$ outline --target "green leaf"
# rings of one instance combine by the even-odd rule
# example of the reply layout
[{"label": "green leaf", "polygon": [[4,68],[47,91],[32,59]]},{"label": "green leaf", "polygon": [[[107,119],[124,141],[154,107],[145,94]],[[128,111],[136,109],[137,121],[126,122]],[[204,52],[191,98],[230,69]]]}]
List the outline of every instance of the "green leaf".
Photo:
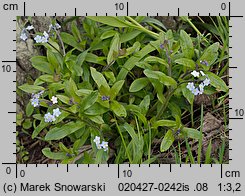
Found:
[{"label": "green leaf", "polygon": [[185,57],[191,59],[192,59],[194,55],[194,50],[192,41],[189,35],[183,30],[181,30],[180,33],[180,43],[182,51],[183,52]]},{"label": "green leaf", "polygon": [[32,139],[36,138],[36,137],[43,129],[49,125],[49,123],[44,122],[44,120],[43,118],[39,125],[35,128],[32,134]]},{"label": "green leaf", "polygon": [[156,129],[156,128],[160,126],[171,127],[175,127],[176,126],[176,122],[171,120],[161,120],[154,122],[152,125],[152,127]]},{"label": "green leaf", "polygon": [[100,116],[87,116],[89,119],[98,124],[100,124],[100,125],[105,123],[102,117]]},{"label": "green leaf", "polygon": [[88,16],[85,18],[88,18],[97,22],[99,22],[110,26],[119,27],[132,27],[133,25],[131,23],[127,22],[127,23],[118,17],[110,16]]},{"label": "green leaf", "polygon": [[62,102],[68,105],[70,105],[70,100],[72,100],[68,97],[64,95],[56,95],[57,98]]},{"label": "green leaf", "polygon": [[112,63],[113,61],[117,59],[119,48],[120,50],[120,40],[119,33],[116,33],[112,40],[110,45],[110,49],[107,57],[107,63],[108,65]]},{"label": "green leaf", "polygon": [[66,155],[66,152],[51,152],[51,149],[49,148],[44,148],[43,150],[42,148],[42,153],[48,158],[54,160],[62,160],[68,158]]},{"label": "green leaf", "polygon": [[[215,63],[216,60],[218,56],[219,43],[217,42],[215,43],[210,46],[204,51],[202,55],[198,60],[197,62],[200,67],[201,65],[204,70],[208,70],[213,63]],[[201,64],[200,61],[207,61],[208,65],[208,66]]]},{"label": "green leaf", "polygon": [[31,104],[29,101],[26,107],[26,116],[29,117],[33,114],[34,108]]},{"label": "green leaf", "polygon": [[71,29],[74,36],[78,42],[81,41],[82,41],[81,34],[79,30],[75,21],[73,21],[71,25]]},{"label": "green leaf", "polygon": [[197,140],[201,138],[199,137],[202,137],[201,132],[197,130],[196,129],[183,127],[181,131],[181,134],[187,136],[188,138],[197,139]]},{"label": "green leaf", "polygon": [[163,23],[156,19],[149,17],[145,17],[142,22],[150,23],[155,24],[161,27],[165,30],[167,30],[167,29],[164,25]]},{"label": "green leaf", "polygon": [[116,81],[116,79],[114,73],[110,71],[107,71],[103,72],[103,73],[107,79],[108,79],[110,84],[114,84]]},{"label": "green leaf", "polygon": [[32,85],[25,84],[23,85],[18,87],[19,89],[25,92],[30,93],[36,93],[40,91],[45,90],[45,88],[40,86]]},{"label": "green leaf", "polygon": [[131,85],[130,84],[129,92],[137,92],[144,88],[148,85],[149,81],[149,79],[144,77],[143,78],[139,78],[133,81]]},{"label": "green leaf", "polygon": [[174,138],[172,130],[168,130],[163,139],[160,146],[160,151],[162,152],[166,151],[170,148],[174,141]]},{"label": "green leaf", "polygon": [[65,32],[61,32],[60,35],[63,42],[81,51],[82,51],[82,49],[79,45],[75,38],[70,34]]},{"label": "green leaf", "polygon": [[46,57],[42,56],[35,56],[31,58],[32,66],[38,70],[45,73],[52,74],[54,73],[54,70],[50,63],[48,61]]},{"label": "green leaf", "polygon": [[220,77],[215,74],[211,72],[210,72],[206,73],[206,74],[210,80],[210,82],[211,86],[215,87],[218,91],[221,91],[228,92],[229,88],[228,87],[225,83]]},{"label": "green leaf", "polygon": [[53,50],[47,50],[47,58],[51,66],[52,64],[53,68],[58,69],[60,65],[58,60],[57,57],[57,53],[55,56],[54,52],[51,51]]},{"label": "green leaf", "polygon": [[118,81],[111,87],[110,92],[110,99],[112,100],[117,96],[121,89],[124,83],[124,80],[119,80],[121,81]]},{"label": "green leaf", "polygon": [[82,67],[83,64],[85,60],[88,53],[87,49],[86,51],[85,51],[81,53],[77,56],[76,65]]},{"label": "green leaf", "polygon": [[146,115],[147,111],[148,112],[150,104],[150,95],[146,95],[142,101],[140,102],[139,107],[141,108],[141,112],[142,114]]},{"label": "green leaf", "polygon": [[85,109],[84,114],[93,116],[94,115],[101,115],[108,111],[108,108],[103,107],[103,106],[98,103],[94,103],[93,105],[86,110]]},{"label": "green leaf", "polygon": [[[142,49],[138,52],[137,53],[137,57],[135,56],[130,57],[123,66],[118,75],[117,78],[118,82],[120,80],[124,80],[126,77],[128,73],[129,72],[131,71],[137,62],[138,62],[144,57],[148,54],[157,49],[155,48],[151,43],[147,45]],[[160,45],[159,39],[158,41],[154,41],[153,43]]]},{"label": "green leaf", "polygon": [[77,90],[77,86],[76,84],[72,78],[70,78],[68,82],[68,80],[65,81],[65,91],[66,95],[67,95],[72,98],[75,100],[73,101],[80,103],[80,97],[76,95],[76,93],[78,89]]},{"label": "green leaf", "polygon": [[111,109],[117,116],[122,117],[126,117],[127,115],[126,108],[125,110],[124,106],[117,102],[118,101],[112,100],[110,106]]},{"label": "green leaf", "polygon": [[23,123],[22,125],[24,129],[30,129],[32,127],[32,123],[31,119],[26,119]]},{"label": "green leaf", "polygon": [[185,67],[189,68],[194,70],[196,65],[195,66],[195,62],[193,60],[185,58],[182,58],[175,60],[175,63],[182,65]]},{"label": "green leaf", "polygon": [[205,159],[205,164],[210,164],[212,160],[211,160],[212,146],[212,139],[211,141],[210,139],[209,144],[206,150]]},{"label": "green leaf", "polygon": [[109,91],[110,88],[106,80],[103,75],[94,68],[92,67],[90,67],[92,77],[96,84],[97,84],[97,85],[99,89],[102,85],[103,86]]},{"label": "green leaf", "polygon": [[105,57],[99,57],[96,55],[92,53],[87,53],[85,60],[88,62],[97,64],[104,65],[105,67],[106,63],[104,60],[107,58]]},{"label": "green leaf", "polygon": [[89,108],[97,101],[98,97],[98,91],[94,91],[92,92],[87,96],[83,99],[80,105],[81,112],[82,111],[83,111]]},{"label": "green leaf", "polygon": [[53,140],[58,140],[63,138],[71,134],[85,126],[84,122],[78,121],[76,122],[70,122],[60,127],[57,127],[53,128],[46,134],[45,139],[46,140],[48,141]]},{"label": "green leaf", "polygon": [[45,82],[52,83],[54,82],[54,76],[52,75],[51,75],[46,74],[42,75],[38,78]]},{"label": "green leaf", "polygon": [[121,128],[128,132],[133,141],[137,141],[138,139],[138,137],[133,127],[128,124],[129,123],[125,123],[121,126],[119,127],[123,127]]},{"label": "green leaf", "polygon": [[114,36],[117,32],[118,31],[112,30],[108,30],[110,31],[106,31],[103,33],[102,34],[100,38],[101,40],[109,38]]},{"label": "green leaf", "polygon": [[65,111],[62,111],[60,116],[56,118],[56,120],[51,124],[57,124],[64,120],[66,118],[70,115],[70,113]]},{"label": "green leaf", "polygon": [[169,86],[177,86],[177,82],[172,78],[159,71],[154,71],[147,69],[143,71],[145,75],[149,78],[157,79],[158,80],[163,84]]},{"label": "green leaf", "polygon": [[194,95],[188,88],[187,90],[187,86],[186,88],[187,84],[182,84],[181,87],[182,92],[184,97],[187,99],[190,104],[193,104],[194,99]]},{"label": "green leaf", "polygon": [[144,59],[144,61],[148,63],[159,63],[166,66],[167,67],[169,67],[168,63],[163,59],[155,56],[150,56]]},{"label": "green leaf", "polygon": [[85,89],[78,89],[80,90],[76,91],[76,94],[79,96],[85,96],[89,95],[92,91],[93,90]]},{"label": "green leaf", "polygon": [[160,102],[163,103],[164,103],[166,99],[165,98],[162,92],[163,92],[163,86],[162,82],[161,84],[159,80],[155,79],[149,79],[150,81],[157,93],[157,97]]},{"label": "green leaf", "polygon": [[132,31],[127,33],[123,33],[121,36],[121,38],[120,42],[123,43],[127,42],[133,39],[138,36],[138,35],[142,32],[138,30],[134,30]]}]

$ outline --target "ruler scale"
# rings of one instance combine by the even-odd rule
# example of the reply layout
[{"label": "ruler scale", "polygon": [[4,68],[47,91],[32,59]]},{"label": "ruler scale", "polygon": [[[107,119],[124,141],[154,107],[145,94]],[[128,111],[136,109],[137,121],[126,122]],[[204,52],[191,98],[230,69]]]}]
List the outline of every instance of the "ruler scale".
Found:
[{"label": "ruler scale", "polygon": [[[63,1],[58,3],[45,0],[39,1],[5,1],[0,3],[2,29],[0,38],[1,42],[1,67],[5,67],[7,72],[0,71],[1,99],[0,105],[1,133],[0,143],[1,147],[1,167],[0,171],[1,185],[1,195],[64,195],[110,195],[114,193],[120,195],[150,194],[159,195],[167,194],[172,195],[205,195],[209,194],[224,195],[244,195],[245,176],[244,161],[245,133],[243,129],[244,121],[243,116],[235,116],[235,109],[244,109],[245,92],[243,92],[244,74],[245,73],[243,47],[245,43],[245,25],[242,2],[217,1],[207,0],[203,2],[198,2],[193,0],[165,2],[161,0],[154,0],[147,2],[137,0],[117,1],[108,0],[103,2],[94,0],[83,2],[76,0],[67,2]],[[229,27],[229,76],[230,80],[229,93],[229,133],[230,159],[229,164],[212,165],[170,164],[155,164],[135,165],[125,164],[121,165],[111,164],[98,165],[90,164],[83,165],[73,164],[16,164],[16,65],[16,16],[88,16],[86,15],[111,16],[134,16],[138,15],[153,16],[180,16],[184,15],[193,16],[227,16],[230,22]],[[125,6],[122,10],[116,8],[116,3]]]}]

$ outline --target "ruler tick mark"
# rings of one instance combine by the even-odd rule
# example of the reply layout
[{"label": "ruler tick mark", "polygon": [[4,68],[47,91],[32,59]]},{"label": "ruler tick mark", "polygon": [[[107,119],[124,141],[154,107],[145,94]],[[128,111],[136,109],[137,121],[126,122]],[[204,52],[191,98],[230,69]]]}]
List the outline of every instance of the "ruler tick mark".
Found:
[{"label": "ruler tick mark", "polygon": [[120,178],[120,164],[118,164],[118,178]]}]

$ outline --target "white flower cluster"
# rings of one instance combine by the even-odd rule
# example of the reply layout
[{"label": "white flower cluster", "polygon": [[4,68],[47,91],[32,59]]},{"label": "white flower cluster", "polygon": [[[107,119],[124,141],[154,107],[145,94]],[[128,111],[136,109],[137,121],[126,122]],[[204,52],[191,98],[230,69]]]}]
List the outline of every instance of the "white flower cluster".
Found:
[{"label": "white flower cluster", "polygon": [[102,141],[102,143],[100,143],[100,137],[98,136],[97,135],[93,141],[95,142],[97,149],[104,149],[104,151],[108,151],[108,142]]},{"label": "white flower cluster", "polygon": [[194,70],[194,71],[191,72],[191,73],[194,77],[199,78],[200,74],[203,76],[206,76],[205,80],[203,80],[201,84],[200,83],[198,87],[195,86],[194,82],[189,82],[186,87],[188,89],[195,95],[199,95],[203,94],[204,90],[204,87],[209,85],[210,83],[210,79],[205,75],[203,71],[198,72]]},{"label": "white flower cluster", "polygon": [[35,43],[47,43],[49,38],[49,34],[45,31],[44,30],[43,36],[38,35],[33,39],[37,42]]},{"label": "white flower cluster", "polygon": [[40,93],[34,94],[33,92],[31,100],[29,101],[31,101],[31,105],[35,107],[38,107],[40,102],[39,100],[40,96],[45,92],[43,91],[38,92]]},{"label": "white flower cluster", "polygon": [[49,122],[54,122],[58,116],[59,117],[61,114],[61,113],[59,109],[60,108],[55,108],[57,109],[53,109],[53,113],[52,115],[49,111],[46,115],[45,113],[44,120],[44,121],[48,123]]},{"label": "white flower cluster", "polygon": [[21,40],[26,41],[28,38],[29,33],[27,32],[29,31],[33,29],[34,29],[33,25],[30,25],[25,28],[23,29],[22,30],[20,37]]}]

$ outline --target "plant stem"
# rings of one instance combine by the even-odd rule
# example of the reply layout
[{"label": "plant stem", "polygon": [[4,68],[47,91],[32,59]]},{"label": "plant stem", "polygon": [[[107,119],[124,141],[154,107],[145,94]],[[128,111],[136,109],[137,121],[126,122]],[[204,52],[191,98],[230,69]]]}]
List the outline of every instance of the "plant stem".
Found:
[{"label": "plant stem", "polygon": [[152,36],[157,39],[159,38],[159,35],[158,34],[151,31],[145,28],[132,18],[130,16],[126,16],[127,19],[131,21],[135,26],[136,24],[135,28],[137,28],[142,31]]},{"label": "plant stem", "polygon": [[149,122],[148,122],[149,136],[149,141],[148,154],[148,164],[150,164],[151,150],[151,127]]},{"label": "plant stem", "polygon": [[193,128],[194,126],[194,116],[193,103],[191,103],[191,122]]},{"label": "plant stem", "polygon": [[201,118],[200,122],[201,120],[200,124],[201,122],[200,133],[201,137],[200,137],[198,145],[198,157],[197,158],[198,164],[201,164],[202,148],[202,139],[203,125],[203,103],[201,106]]},{"label": "plant stem", "polygon": [[67,55],[66,54],[64,44],[60,36],[59,32],[55,29],[55,31],[60,43],[61,43],[62,50],[63,52],[63,56]]},{"label": "plant stem", "polygon": [[149,22],[146,23],[151,26],[160,32],[164,32],[164,31],[155,25]]},{"label": "plant stem", "polygon": [[163,103],[159,111],[156,116],[156,120],[158,120],[161,116],[167,107],[168,104],[170,99],[173,94],[175,90],[175,89],[170,92],[169,93],[169,90],[164,104]]},{"label": "plant stem", "polygon": [[120,129],[118,125],[117,120],[115,121],[116,123],[116,125],[121,138],[124,146],[125,150],[126,153],[130,163],[132,163],[132,161],[128,152],[126,144]]},{"label": "plant stem", "polygon": [[58,52],[61,54],[59,55],[63,55],[58,49],[54,47],[51,43],[47,42],[47,44],[51,46],[53,48]]}]

